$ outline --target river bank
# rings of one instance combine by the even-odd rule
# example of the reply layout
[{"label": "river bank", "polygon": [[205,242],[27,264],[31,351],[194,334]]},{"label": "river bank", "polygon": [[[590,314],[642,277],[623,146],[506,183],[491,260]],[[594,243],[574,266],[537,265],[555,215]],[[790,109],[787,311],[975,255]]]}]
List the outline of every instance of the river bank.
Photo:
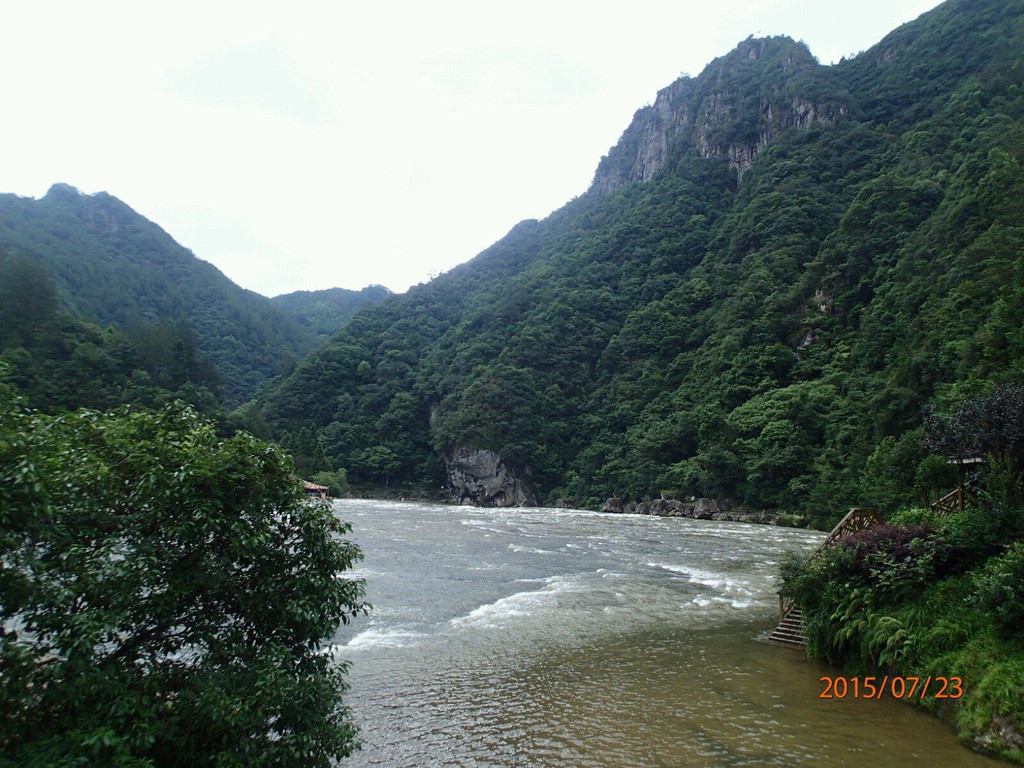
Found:
[{"label": "river bank", "polygon": [[[739,522],[786,527],[820,529],[815,519],[805,515],[781,512],[749,511],[725,499],[696,498],[684,500],[662,498],[637,502],[612,497],[599,507],[590,508],[582,506],[572,499],[558,499],[547,508],[570,509],[615,514],[632,514],[730,522]],[[353,487],[349,495],[343,498],[358,498],[397,501],[410,501],[458,506],[467,506],[467,502],[456,497],[453,491],[441,489],[435,490],[369,487]],[[518,508],[523,509],[546,508],[542,504],[515,505],[511,504],[472,504],[480,508]]]},{"label": "river bank", "polygon": [[957,682],[951,692],[923,687],[910,702],[951,722],[962,742],[973,748],[1024,764],[1024,541],[1012,542],[1020,522],[1015,510],[970,509],[946,516],[922,509],[898,514],[892,524],[880,525],[842,539],[810,563],[793,556],[782,565],[782,591],[802,608],[810,655],[841,666],[849,676],[868,676]]},{"label": "river bank", "polygon": [[800,528],[812,527],[813,521],[810,517],[786,513],[752,512],[737,506],[728,500],[717,500],[706,498],[689,498],[685,500],[663,497],[658,499],[638,502],[624,502],[622,498],[613,497],[608,499],[599,511],[614,514],[634,514],[732,522],[742,522]]},{"label": "river bank", "polygon": [[365,578],[373,613],[339,630],[332,644],[338,658],[351,663],[347,702],[361,727],[364,746],[345,766],[428,765],[569,768],[704,768],[711,765],[870,768],[897,763],[971,768],[997,765],[960,747],[942,723],[894,701],[824,701],[819,678],[837,671],[791,651],[755,642],[754,638],[777,619],[776,572],[786,550],[808,553],[823,540],[820,532],[777,527],[754,528],[734,522],[624,515],[612,520],[598,512],[541,508],[492,508],[352,500],[335,501],[335,514],[354,523],[353,535],[367,557],[355,575]]}]

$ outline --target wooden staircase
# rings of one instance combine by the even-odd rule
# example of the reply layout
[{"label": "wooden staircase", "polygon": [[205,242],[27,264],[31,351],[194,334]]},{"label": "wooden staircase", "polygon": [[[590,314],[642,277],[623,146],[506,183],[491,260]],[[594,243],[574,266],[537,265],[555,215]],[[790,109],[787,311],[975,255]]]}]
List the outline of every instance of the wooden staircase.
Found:
[{"label": "wooden staircase", "polygon": [[[791,598],[780,596],[780,623],[772,632],[757,638],[765,642],[802,650],[806,648],[805,628],[801,609]],[[808,559],[809,562],[821,556],[825,549],[844,536],[883,523],[875,510],[868,508],[852,508],[844,518],[835,527]]]},{"label": "wooden staircase", "polygon": [[763,642],[804,650],[807,642],[805,632],[801,608],[792,607],[782,619],[779,624],[772,632],[761,638]]}]

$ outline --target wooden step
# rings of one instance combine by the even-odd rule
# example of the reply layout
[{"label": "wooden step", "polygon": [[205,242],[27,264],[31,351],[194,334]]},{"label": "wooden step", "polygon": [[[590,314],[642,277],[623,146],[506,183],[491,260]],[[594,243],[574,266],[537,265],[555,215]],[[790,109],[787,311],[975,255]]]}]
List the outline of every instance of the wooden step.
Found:
[{"label": "wooden step", "polygon": [[760,642],[802,651],[806,650],[806,645],[800,641],[780,639],[771,636],[767,636],[759,639]]},{"label": "wooden step", "polygon": [[806,637],[802,613],[799,608],[793,607],[773,631],[760,639],[765,642],[800,649],[806,649]]}]

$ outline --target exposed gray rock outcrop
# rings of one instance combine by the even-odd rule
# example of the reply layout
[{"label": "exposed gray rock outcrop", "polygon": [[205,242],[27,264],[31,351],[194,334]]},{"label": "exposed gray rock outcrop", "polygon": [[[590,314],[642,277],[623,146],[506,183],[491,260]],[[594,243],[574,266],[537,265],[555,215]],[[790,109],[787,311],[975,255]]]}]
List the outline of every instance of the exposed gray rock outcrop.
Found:
[{"label": "exposed gray rock outcrop", "polygon": [[975,747],[985,752],[996,753],[1009,749],[1020,751],[1024,750],[1024,736],[1010,718],[1000,715],[994,714],[987,730],[974,738]]},{"label": "exposed gray rock outcrop", "polygon": [[518,474],[501,459],[500,455],[491,451],[471,448],[467,446],[458,446],[444,453],[449,483],[457,503],[469,502],[478,506],[493,507],[536,506],[536,497],[527,473]]},{"label": "exposed gray rock outcrop", "polygon": [[607,513],[621,513],[624,511],[622,499],[617,497],[610,497],[599,511]]},{"label": "exposed gray rock outcrop", "polygon": [[[723,157],[741,179],[763,149],[785,131],[819,125],[831,125],[851,115],[842,93],[825,85],[832,75],[815,60],[805,45],[784,37],[744,40],[734,51],[712,62],[698,78],[684,76],[659,92],[653,104],[638,110],[618,143],[600,163],[590,189],[604,195],[629,182],[648,182],[688,149],[695,149],[702,158]],[[818,101],[804,93],[830,93],[834,94],[828,101]]]},{"label": "exposed gray rock outcrop", "polygon": [[714,515],[719,514],[720,512],[719,506],[714,500],[706,498],[699,498],[694,502],[693,509],[693,517],[697,519],[714,519]]}]

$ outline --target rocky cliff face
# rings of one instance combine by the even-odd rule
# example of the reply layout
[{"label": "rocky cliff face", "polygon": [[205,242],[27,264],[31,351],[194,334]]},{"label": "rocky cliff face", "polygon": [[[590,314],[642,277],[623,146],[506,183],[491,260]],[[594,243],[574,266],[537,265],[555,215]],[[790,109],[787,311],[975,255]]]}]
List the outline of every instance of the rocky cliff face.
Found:
[{"label": "rocky cliff face", "polygon": [[783,37],[745,40],[733,52],[712,62],[699,78],[683,77],[659,92],[653,105],[640,109],[618,143],[600,163],[590,190],[606,195],[627,182],[647,182],[688,150],[694,150],[701,158],[726,157],[740,179],[761,151],[783,132],[816,124],[830,125],[850,115],[844,92],[835,85],[828,69],[820,66],[804,45]]},{"label": "rocky cliff face", "polygon": [[653,105],[638,110],[619,142],[599,164],[591,189],[603,194],[609,193],[619,186],[632,181],[647,182],[666,166],[670,149],[681,135],[688,133],[692,123],[688,110],[694,90],[694,80],[684,76],[659,92]]},{"label": "rocky cliff face", "polygon": [[491,451],[476,449],[465,446],[457,446],[444,454],[449,483],[456,501],[460,503],[467,501],[478,506],[492,507],[533,506],[537,504],[535,493],[528,478],[520,476],[504,463],[499,455]]}]

